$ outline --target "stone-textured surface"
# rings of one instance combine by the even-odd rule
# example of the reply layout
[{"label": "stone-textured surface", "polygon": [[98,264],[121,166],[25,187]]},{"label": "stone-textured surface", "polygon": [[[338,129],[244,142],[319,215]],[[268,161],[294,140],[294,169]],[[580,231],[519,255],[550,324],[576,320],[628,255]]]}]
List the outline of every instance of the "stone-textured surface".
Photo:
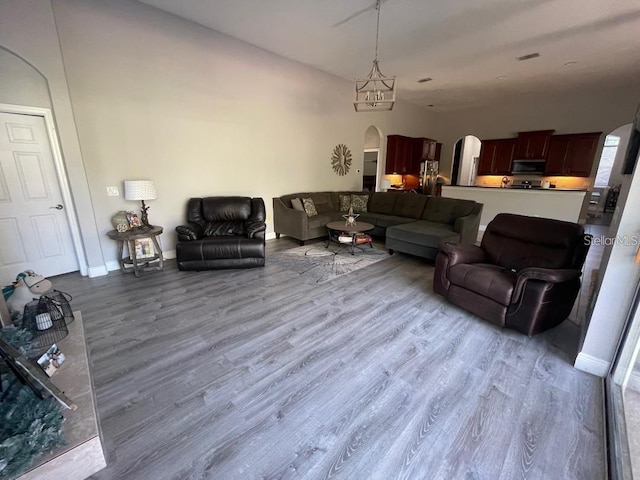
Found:
[{"label": "stone-textured surface", "polygon": [[[97,415],[88,362],[82,313],[76,310],[74,314],[75,320],[68,325],[69,335],[56,344],[66,357],[66,361],[51,378],[52,383],[69,397],[78,406],[75,411],[63,409],[64,420],[62,429],[66,445],[52,450],[38,459],[29,472],[19,477],[20,480],[51,478],[74,480],[85,479],[106,465],[98,430]],[[55,288],[61,289],[56,283]]]}]

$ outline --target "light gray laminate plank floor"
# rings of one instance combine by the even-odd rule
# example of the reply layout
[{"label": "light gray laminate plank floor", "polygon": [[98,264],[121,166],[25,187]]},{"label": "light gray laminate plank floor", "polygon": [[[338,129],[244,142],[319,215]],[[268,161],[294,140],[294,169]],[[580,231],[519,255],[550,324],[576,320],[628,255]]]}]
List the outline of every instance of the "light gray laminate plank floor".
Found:
[{"label": "light gray laminate plank floor", "polygon": [[[602,400],[601,380],[572,368],[571,357],[578,328],[568,321],[553,331],[531,338],[503,330],[450,305],[431,292],[433,266],[417,258],[396,254],[371,266],[318,285],[270,263],[259,269],[179,273],[173,260],[166,263],[164,272],[149,272],[140,278],[115,272],[94,280],[71,274],[53,278],[55,287],[73,293],[73,308],[81,310],[84,319],[108,467],[91,478],[100,479],[443,479],[604,479]],[[268,242],[268,253],[295,245],[287,238]]]}]

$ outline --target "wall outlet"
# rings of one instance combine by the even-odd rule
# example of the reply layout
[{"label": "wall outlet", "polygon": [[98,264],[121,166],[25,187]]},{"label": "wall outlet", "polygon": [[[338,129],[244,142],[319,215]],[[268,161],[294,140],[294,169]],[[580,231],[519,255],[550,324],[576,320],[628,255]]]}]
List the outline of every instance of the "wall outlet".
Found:
[{"label": "wall outlet", "polygon": [[117,186],[107,186],[106,188],[108,197],[109,196],[119,196],[119,190]]}]

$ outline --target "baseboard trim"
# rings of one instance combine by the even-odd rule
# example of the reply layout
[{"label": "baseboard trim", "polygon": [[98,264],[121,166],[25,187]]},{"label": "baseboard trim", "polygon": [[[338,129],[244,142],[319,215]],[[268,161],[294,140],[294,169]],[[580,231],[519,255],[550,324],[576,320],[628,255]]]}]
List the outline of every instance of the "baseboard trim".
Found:
[{"label": "baseboard trim", "polygon": [[118,261],[110,261],[106,263],[106,267],[108,271],[110,271],[119,270],[120,268]]},{"label": "baseboard trim", "polygon": [[88,267],[87,273],[90,278],[93,278],[107,275],[108,273],[108,264],[97,267]]},{"label": "baseboard trim", "polygon": [[276,237],[276,236],[275,232],[269,232],[265,233],[265,238],[266,240],[275,239]]},{"label": "baseboard trim", "polygon": [[640,393],[640,372],[636,372],[634,367],[634,369],[631,373],[627,384],[627,388],[630,388],[635,391]]},{"label": "baseboard trim", "polygon": [[579,370],[601,377],[605,377],[608,373],[610,368],[610,362],[601,359],[581,352],[578,355],[573,366]]}]

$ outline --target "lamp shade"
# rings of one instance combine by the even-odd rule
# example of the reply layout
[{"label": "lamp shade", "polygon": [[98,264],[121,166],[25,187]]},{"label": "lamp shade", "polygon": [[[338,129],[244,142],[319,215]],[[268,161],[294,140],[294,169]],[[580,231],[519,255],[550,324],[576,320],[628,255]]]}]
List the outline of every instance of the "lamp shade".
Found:
[{"label": "lamp shade", "polygon": [[124,180],[124,196],[126,200],[153,200],[157,198],[156,190],[154,182],[149,180]]}]

